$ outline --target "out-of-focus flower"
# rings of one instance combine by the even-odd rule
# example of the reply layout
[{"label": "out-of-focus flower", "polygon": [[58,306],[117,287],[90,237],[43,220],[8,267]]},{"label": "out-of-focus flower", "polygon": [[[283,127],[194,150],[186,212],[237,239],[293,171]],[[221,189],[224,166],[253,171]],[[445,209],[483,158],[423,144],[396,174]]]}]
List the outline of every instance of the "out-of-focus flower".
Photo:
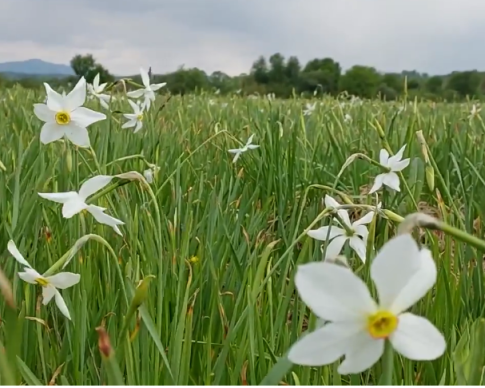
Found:
[{"label": "out-of-focus flower", "polygon": [[404,151],[407,145],[405,145],[393,156],[389,158],[389,154],[386,149],[381,149],[380,154],[380,164],[385,168],[389,169],[389,172],[377,175],[375,179],[374,184],[368,194],[371,194],[377,191],[384,185],[396,191],[400,191],[400,183],[398,175],[395,173],[401,171],[408,166],[410,162],[410,158],[402,160]]},{"label": "out-of-focus flower", "polygon": [[133,110],[133,113],[125,114],[122,115],[129,120],[126,123],[122,125],[122,128],[130,128],[135,127],[134,132],[135,133],[142,129],[143,125],[143,120],[144,116],[143,111],[143,107],[134,102],[130,100],[128,100],[129,103]]},{"label": "out-of-focus flower", "polygon": [[106,94],[103,94],[103,92],[107,84],[108,83],[102,83],[101,85],[99,84],[100,80],[100,74],[98,73],[95,77],[92,84],[87,83],[87,88],[91,98],[97,98],[100,102],[101,106],[106,109],[110,109],[108,104],[110,100],[110,96]]},{"label": "out-of-focus flower", "polygon": [[261,146],[257,145],[253,145],[252,142],[254,135],[251,135],[248,140],[244,147],[237,149],[229,149],[228,152],[235,155],[233,159],[233,163],[235,163],[239,158],[241,154],[249,150],[252,150],[257,148]]},{"label": "out-of-focus flower", "polygon": [[131,98],[139,98],[143,96],[144,100],[143,103],[146,110],[150,110],[151,102],[154,102],[156,97],[154,92],[158,90],[166,85],[166,83],[150,84],[149,74],[142,68],[140,68],[140,73],[144,87],[144,88],[133,91],[128,92],[127,96]]}]

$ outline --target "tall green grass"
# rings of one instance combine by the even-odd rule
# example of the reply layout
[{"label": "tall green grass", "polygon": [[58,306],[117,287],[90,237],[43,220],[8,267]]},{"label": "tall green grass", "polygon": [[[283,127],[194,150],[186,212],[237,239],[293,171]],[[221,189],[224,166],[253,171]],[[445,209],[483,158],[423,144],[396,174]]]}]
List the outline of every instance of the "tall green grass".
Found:
[{"label": "tall green grass", "polygon": [[[118,112],[129,112],[127,101],[114,101],[108,119],[88,128],[93,150],[79,149],[66,141],[43,145],[38,141],[42,123],[33,115],[32,104],[44,100],[44,93],[14,89],[0,92],[0,160],[6,168],[0,172],[0,266],[12,284],[16,305],[14,312],[0,301],[0,337],[7,353],[0,354],[0,382],[75,384],[258,384],[262,382],[291,384],[376,384],[382,371],[379,364],[359,376],[338,376],[335,365],[318,368],[291,366],[282,358],[290,347],[315,320],[296,293],[293,281],[296,265],[322,259],[320,243],[301,234],[323,209],[322,199],[334,186],[353,202],[375,205],[375,198],[366,195],[379,169],[360,159],[352,163],[337,180],[340,169],[350,155],[361,152],[376,160],[383,142],[375,128],[381,126],[394,153],[406,142],[411,164],[403,173],[409,190],[383,197],[384,207],[402,216],[421,210],[481,238],[485,207],[484,125],[480,118],[467,119],[472,104],[386,103],[341,104],[335,99],[320,100],[312,116],[302,116],[303,100],[273,101],[235,97],[194,96],[174,97],[157,113],[164,100],[160,96],[139,134],[119,128],[124,121]],[[484,361],[474,345],[481,334],[480,317],[484,315],[483,253],[442,233],[422,233],[421,239],[432,251],[438,267],[437,285],[412,311],[428,317],[444,334],[448,343],[445,355],[434,362],[416,362],[395,358],[395,384],[463,384],[472,379],[467,356]],[[96,223],[89,214],[63,220],[60,205],[40,198],[36,193],[77,190],[89,176],[145,170],[150,162],[161,168],[150,190],[136,182],[124,185],[97,200],[110,214],[125,221],[120,238],[111,228]],[[101,235],[113,250],[95,240],[88,240],[66,269],[81,274],[81,283],[62,292],[73,320],[67,321],[53,303],[43,307],[39,301],[40,289],[22,282],[17,275],[18,265],[5,249],[10,238],[38,271],[45,271],[86,233]],[[422,130],[435,165],[433,191],[426,182],[424,158],[414,132]],[[373,238],[377,249],[396,232],[396,223],[379,218]],[[143,303],[131,318],[128,313],[139,281],[154,274]],[[235,166],[227,149],[240,147],[252,133],[259,149],[244,153]],[[369,281],[368,269],[351,256],[352,268]],[[103,354],[108,336],[112,354]],[[91,101],[87,106],[101,111],[97,101]],[[343,120],[346,113],[352,116],[352,122]],[[396,113],[405,104],[406,110]]]}]

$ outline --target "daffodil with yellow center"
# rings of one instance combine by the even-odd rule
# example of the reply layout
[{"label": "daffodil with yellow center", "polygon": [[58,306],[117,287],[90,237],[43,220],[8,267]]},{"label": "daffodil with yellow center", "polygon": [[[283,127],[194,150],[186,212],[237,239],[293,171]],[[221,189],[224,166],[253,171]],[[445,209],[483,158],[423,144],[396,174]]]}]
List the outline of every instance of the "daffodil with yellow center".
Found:
[{"label": "daffodil with yellow center", "polygon": [[63,298],[58,289],[65,289],[73,286],[80,281],[80,276],[81,275],[67,272],[58,273],[51,276],[44,276],[35,271],[19,251],[14,243],[11,239],[8,243],[7,248],[10,253],[23,268],[23,272],[19,272],[18,274],[21,279],[28,283],[41,286],[43,299],[42,302],[45,306],[54,298],[57,306],[63,315],[70,319],[71,319],[69,311]]},{"label": "daffodil with yellow center", "polygon": [[41,130],[40,139],[43,144],[47,144],[65,137],[79,147],[90,147],[89,135],[86,127],[98,121],[106,119],[106,115],[89,109],[82,106],[86,99],[86,82],[83,76],[68,95],[62,95],[53,90],[47,83],[44,84],[47,95],[47,99],[45,104],[34,104],[34,114],[41,120],[45,122]]},{"label": "daffodil with yellow center", "polygon": [[129,103],[133,110],[133,113],[122,114],[128,121],[124,124],[123,124],[122,128],[131,128],[135,127],[134,132],[135,133],[142,129],[143,125],[144,113],[144,108],[139,106],[138,104],[130,100],[128,100]]},{"label": "daffodil with yellow center", "polygon": [[369,368],[378,361],[384,351],[384,345],[387,340],[397,352],[412,360],[432,360],[442,356],[446,347],[444,337],[430,321],[406,311],[427,293],[436,281],[437,270],[429,249],[420,249],[410,235],[406,234],[390,239],[381,250],[371,264],[371,277],[375,284],[379,298],[379,305],[373,300],[365,283],[348,268],[327,261],[311,263],[299,266],[295,278],[295,284],[301,298],[325,324],[314,331],[305,335],[291,347],[288,356],[289,360],[296,364],[312,366],[327,365],[345,357],[338,369],[339,374],[348,374],[359,373]]}]

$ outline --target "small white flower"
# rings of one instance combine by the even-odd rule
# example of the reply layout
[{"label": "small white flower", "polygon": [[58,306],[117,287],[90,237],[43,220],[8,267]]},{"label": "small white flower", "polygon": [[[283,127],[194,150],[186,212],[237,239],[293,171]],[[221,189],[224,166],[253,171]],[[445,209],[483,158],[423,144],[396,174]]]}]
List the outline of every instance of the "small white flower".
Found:
[{"label": "small white flower", "polygon": [[235,163],[239,158],[241,154],[249,150],[252,150],[257,148],[261,146],[257,145],[253,145],[252,142],[254,135],[251,135],[248,140],[245,146],[241,148],[237,149],[229,149],[228,152],[235,155],[232,162]]},{"label": "small white flower", "polygon": [[34,114],[41,120],[45,122],[41,130],[40,139],[43,144],[47,144],[60,139],[64,136],[68,138],[71,142],[80,147],[90,147],[90,142],[88,132],[86,127],[98,121],[106,119],[106,115],[89,109],[82,106],[86,99],[86,82],[83,76],[74,88],[67,96],[57,93],[46,83],[44,83],[47,95],[47,100],[46,104],[34,104]]},{"label": "small white flower", "polygon": [[469,119],[472,119],[478,116],[481,110],[481,109],[477,104],[473,104],[470,112]]},{"label": "small white flower", "polygon": [[[335,259],[340,253],[346,241],[349,241],[349,245],[357,254],[364,263],[366,259],[366,247],[368,235],[368,230],[365,225],[371,222],[374,216],[374,211],[370,212],[360,219],[351,224],[348,211],[344,209],[340,209],[337,213],[345,225],[345,229],[335,226],[326,226],[313,230],[307,232],[308,236],[320,241],[329,241],[326,251],[325,259]],[[341,205],[331,197],[326,194],[325,201],[326,207],[333,209],[337,208]]]},{"label": "small white flower", "polygon": [[149,184],[153,183],[154,177],[154,175],[156,175],[160,169],[161,168],[155,165],[152,165],[150,168],[145,170],[143,174],[146,180]]},{"label": "small white flower", "polygon": [[227,107],[228,105],[228,103],[221,103],[221,108],[223,108],[223,109]]},{"label": "small white flower", "polygon": [[57,193],[38,193],[42,198],[63,204],[62,210],[62,214],[64,218],[68,219],[84,210],[88,211],[99,223],[107,225],[113,228],[116,233],[122,235],[121,231],[119,230],[118,225],[124,225],[124,222],[108,215],[103,212],[107,209],[94,205],[90,205],[86,204],[86,199],[109,184],[113,178],[113,176],[100,175],[89,179],[82,185],[78,193],[74,191]]},{"label": "small white flower", "polygon": [[143,125],[143,121],[144,115],[143,113],[144,109],[144,105],[140,105],[130,100],[128,100],[128,101],[131,106],[133,110],[133,113],[127,114],[123,114],[124,117],[128,119],[128,121],[124,124],[123,124],[122,128],[128,128],[135,127],[134,132],[135,133],[142,129]]},{"label": "small white flower", "polygon": [[316,103],[310,104],[311,103],[307,103],[305,106],[305,109],[303,111],[303,115],[306,116],[310,116],[314,111],[316,107]]},{"label": "small white flower", "polygon": [[81,275],[67,272],[63,272],[50,276],[45,276],[41,275],[35,270],[30,265],[18,250],[14,242],[10,240],[7,246],[9,252],[23,267],[24,272],[19,272],[18,274],[21,279],[28,283],[42,286],[43,305],[49,304],[53,297],[61,313],[69,319],[71,319],[69,311],[63,298],[58,289],[65,289],[73,286],[80,281],[80,276]]},{"label": "small white flower", "polygon": [[379,300],[379,305],[373,300],[365,283],[347,268],[327,262],[309,263],[298,267],[295,279],[296,287],[301,298],[321,320],[328,321],[322,327],[304,336],[290,348],[288,357],[291,362],[302,365],[317,366],[330,364],[345,356],[338,369],[339,374],[360,373],[375,364],[383,354],[385,341],[389,340],[395,350],[403,356],[412,360],[433,360],[441,356],[447,347],[444,337],[432,323],[426,319],[405,311],[422,298],[432,287],[436,280],[437,270],[429,249],[420,249],[410,235],[406,234],[393,238],[386,243],[371,264],[371,277],[376,287]]},{"label": "small white flower", "polygon": [[110,109],[108,104],[110,100],[110,96],[106,94],[103,94],[103,92],[107,84],[108,83],[99,84],[100,80],[100,74],[98,73],[95,77],[93,81],[93,84],[87,84],[87,88],[90,95],[90,97],[94,97],[98,99],[99,100],[102,107],[106,109]]},{"label": "small white flower", "polygon": [[408,166],[410,162],[410,158],[402,160],[404,151],[407,145],[404,145],[398,152],[398,153],[391,157],[389,157],[389,153],[385,149],[381,149],[380,154],[380,164],[384,167],[389,169],[390,171],[376,176],[374,183],[369,193],[370,194],[375,192],[385,185],[392,189],[396,191],[400,191],[400,183],[398,175],[395,173],[401,171]]},{"label": "small white flower", "polygon": [[216,104],[216,103],[213,99],[209,99],[208,103],[209,103],[210,106],[212,106]]},{"label": "small white flower", "polygon": [[158,90],[166,85],[166,83],[154,84],[150,84],[149,74],[142,68],[140,68],[140,73],[142,80],[142,82],[145,88],[140,89],[133,91],[127,93],[127,96],[131,98],[137,98],[144,97],[144,103],[146,110],[150,110],[151,102],[155,101],[156,96],[154,92]]},{"label": "small white flower", "polygon": [[344,122],[347,123],[351,123],[352,121],[352,116],[351,118],[350,113],[349,115],[348,113],[344,115]]}]

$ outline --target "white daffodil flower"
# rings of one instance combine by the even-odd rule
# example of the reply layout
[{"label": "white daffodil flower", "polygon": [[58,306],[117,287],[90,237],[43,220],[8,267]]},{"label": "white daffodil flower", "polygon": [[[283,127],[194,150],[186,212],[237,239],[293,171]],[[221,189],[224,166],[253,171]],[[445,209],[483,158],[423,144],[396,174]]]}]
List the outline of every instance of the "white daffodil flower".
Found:
[{"label": "white daffodil flower", "polygon": [[383,185],[385,185],[394,190],[400,192],[400,183],[398,175],[395,173],[401,171],[408,166],[410,162],[410,158],[402,160],[404,151],[407,145],[405,145],[393,156],[389,158],[389,154],[386,149],[381,149],[380,154],[380,164],[384,167],[389,169],[390,171],[376,176],[374,183],[368,194],[371,194],[381,189]]},{"label": "white daffodil flower", "polygon": [[253,145],[252,142],[254,135],[251,135],[247,141],[246,145],[244,147],[237,149],[229,149],[228,152],[235,155],[232,162],[235,163],[239,158],[241,154],[249,150],[252,150],[257,148],[261,146],[257,145]]},{"label": "white daffodil flower", "polygon": [[102,107],[106,109],[110,109],[108,104],[110,100],[110,96],[106,94],[103,94],[103,92],[107,84],[108,83],[102,83],[101,85],[99,84],[100,80],[100,74],[98,73],[95,77],[92,84],[87,83],[87,88],[90,95],[90,97],[94,97],[98,99],[99,100]]},{"label": "white daffodil flower", "polygon": [[88,132],[86,127],[98,121],[106,119],[106,115],[89,109],[82,106],[86,99],[86,82],[83,76],[71,92],[66,97],[56,92],[46,83],[44,83],[47,95],[47,100],[46,104],[34,104],[34,114],[41,120],[45,122],[41,130],[40,139],[43,144],[47,144],[60,139],[64,136],[68,138],[71,142],[80,147],[90,147],[90,142]]},{"label": "white daffodil flower", "polygon": [[305,106],[305,109],[303,111],[303,115],[306,116],[310,116],[314,111],[316,107],[316,103],[310,104],[311,103],[307,103]]},{"label": "white daffodil flower", "polygon": [[[374,211],[370,212],[360,219],[351,224],[348,211],[340,208],[337,212],[343,223],[344,228],[331,225],[318,228],[307,232],[308,236],[320,241],[328,241],[329,243],[326,250],[325,259],[334,259],[339,255],[343,248],[344,244],[348,241],[350,246],[357,254],[361,260],[365,263],[366,257],[366,247],[368,235],[368,230],[365,225],[371,222],[374,216]],[[331,197],[326,194],[325,201],[326,207],[334,209],[341,205]]]},{"label": "white daffodil flower", "polygon": [[352,118],[350,114],[345,114],[344,117],[344,122],[346,123],[350,123],[352,122]]},{"label": "white daffodil flower", "polygon": [[64,218],[68,219],[84,210],[88,211],[99,223],[107,225],[113,228],[116,233],[122,236],[122,234],[117,225],[124,225],[124,222],[108,215],[103,212],[107,209],[94,205],[90,205],[86,204],[86,199],[109,184],[113,178],[113,176],[100,175],[89,179],[82,185],[78,193],[74,191],[58,193],[38,193],[42,198],[63,204],[62,210],[62,214]]},{"label": "white daffodil flower", "polygon": [[383,247],[371,264],[371,277],[376,287],[379,300],[379,305],[374,301],[365,283],[350,270],[342,266],[326,262],[317,262],[298,266],[295,282],[299,295],[308,307],[321,319],[327,321],[322,327],[304,336],[290,348],[288,357],[291,362],[302,365],[317,366],[330,364],[345,356],[338,369],[339,374],[360,373],[375,364],[383,354],[385,341],[389,340],[395,350],[403,356],[412,360],[433,360],[441,356],[445,351],[446,343],[443,336],[431,322],[424,318],[405,311],[422,298],[432,287],[436,281],[437,270],[429,249],[419,250],[418,246],[408,233],[389,240]]},{"label": "white daffodil flower", "polygon": [[143,120],[144,116],[143,111],[144,111],[144,107],[143,105],[141,106],[130,100],[128,100],[128,101],[131,106],[133,110],[133,113],[127,114],[123,114],[124,117],[128,119],[128,121],[124,124],[123,124],[122,128],[128,128],[135,127],[134,132],[135,133],[142,129],[143,125]]},{"label": "white daffodil flower", "polygon": [[7,248],[10,253],[23,267],[24,272],[19,272],[18,274],[21,279],[28,283],[42,286],[43,305],[47,305],[54,297],[57,306],[64,316],[71,320],[69,311],[63,298],[58,289],[65,289],[73,286],[80,282],[80,276],[81,275],[67,272],[63,272],[50,276],[45,276],[41,275],[35,270],[31,266],[18,250],[14,242],[11,239],[8,243]]},{"label": "white daffodil flower", "polygon": [[136,98],[144,97],[144,103],[146,110],[150,110],[151,102],[154,102],[156,97],[154,92],[158,90],[166,85],[166,83],[154,84],[150,84],[149,74],[142,68],[140,68],[140,73],[142,81],[144,88],[133,91],[127,93],[127,97]]}]

